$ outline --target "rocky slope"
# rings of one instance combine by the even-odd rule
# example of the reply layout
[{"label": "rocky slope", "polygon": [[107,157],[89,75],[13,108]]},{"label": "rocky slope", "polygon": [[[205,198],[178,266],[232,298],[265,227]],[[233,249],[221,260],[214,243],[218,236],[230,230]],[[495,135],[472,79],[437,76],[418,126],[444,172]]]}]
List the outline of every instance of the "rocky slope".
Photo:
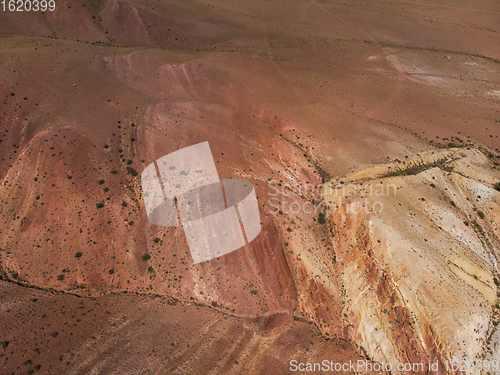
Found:
[{"label": "rocky slope", "polygon": [[[340,359],[367,357],[386,364],[439,362],[439,374],[451,358],[498,358],[497,305],[499,202],[499,124],[497,22],[489,16],[500,11],[494,3],[476,4],[474,10],[451,3],[420,4],[293,2],[187,2],[180,4],[144,1],[90,2],[67,1],[50,14],[0,14],[0,180],[0,263],[6,278],[19,283],[68,292],[87,298],[145,303],[156,312],[161,309],[145,297],[124,297],[123,291],[174,298],[188,312],[178,319],[181,329],[192,325],[189,315],[199,306],[199,331],[231,321],[236,331],[244,325],[259,338],[248,339],[260,348],[256,358],[265,358],[266,348],[282,348],[291,333],[288,322],[298,319],[313,323],[323,338],[310,339],[317,359],[335,349],[328,345],[346,345]],[[220,258],[193,265],[182,229],[153,227],[146,219],[138,174],[151,162],[172,151],[208,140],[221,178],[245,178],[255,184],[263,226],[261,235],[246,247]],[[147,356],[150,370],[161,372],[171,365],[179,373],[208,366],[212,371],[242,372],[225,360],[185,366],[186,357],[162,353],[173,360],[153,360],[154,354],[139,353],[132,358]],[[107,363],[107,332],[93,353],[94,362],[68,368],[68,373],[96,371]],[[286,373],[283,358],[308,359],[287,345],[282,358],[269,359],[269,367]],[[28,343],[22,343],[9,355],[8,369],[15,370]],[[5,333],[13,344],[26,325]],[[277,329],[270,334],[260,325],[275,322]],[[82,359],[90,353],[78,347],[74,355]],[[6,321],[16,320],[13,310],[5,309]],[[255,361],[244,366],[264,373]],[[204,347],[214,342],[205,337],[197,344]],[[149,333],[161,329],[146,322]],[[318,210],[329,206],[323,217]]]}]

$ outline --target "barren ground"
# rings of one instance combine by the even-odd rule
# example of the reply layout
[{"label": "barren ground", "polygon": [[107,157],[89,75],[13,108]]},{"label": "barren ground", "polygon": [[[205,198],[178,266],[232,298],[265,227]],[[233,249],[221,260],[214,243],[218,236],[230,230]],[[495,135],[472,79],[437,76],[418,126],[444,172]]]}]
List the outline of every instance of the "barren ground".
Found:
[{"label": "barren ground", "polygon": [[[394,364],[439,362],[439,373],[446,373],[444,363],[454,358],[500,360],[498,266],[500,255],[500,192],[494,188],[500,181],[500,23],[498,2],[310,1],[65,1],[57,2],[53,14],[0,12],[0,263],[2,270],[0,312],[0,340],[9,344],[0,349],[2,373],[169,373],[287,373],[291,358],[304,362],[323,359],[345,361],[359,357]],[[255,184],[263,227],[260,236],[242,249],[201,264],[192,263],[182,229],[157,227],[147,222],[138,173],[165,153],[208,140],[221,178],[244,178]],[[311,208],[313,199],[328,209],[324,222]],[[322,185],[321,190],[299,191],[304,185]],[[291,210],[291,202],[305,209]]]}]

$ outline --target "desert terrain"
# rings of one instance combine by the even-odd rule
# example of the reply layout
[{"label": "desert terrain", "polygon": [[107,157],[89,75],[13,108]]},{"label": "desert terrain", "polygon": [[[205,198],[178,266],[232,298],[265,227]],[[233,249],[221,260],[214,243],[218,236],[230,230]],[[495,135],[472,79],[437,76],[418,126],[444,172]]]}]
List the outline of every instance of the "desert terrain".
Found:
[{"label": "desert terrain", "polygon": [[[90,374],[291,374],[290,361],[306,362],[363,360],[391,364],[394,373],[500,373],[475,366],[464,370],[447,367],[452,361],[500,361],[500,275],[500,3],[492,1],[260,1],[93,1],[61,0],[53,12],[0,12],[0,373]],[[140,174],[145,167],[165,154],[208,140],[220,178],[252,181],[258,198],[262,229],[258,238],[235,252],[194,265],[182,229],[149,224],[142,197]],[[436,364],[436,368],[397,370],[398,364]]]}]

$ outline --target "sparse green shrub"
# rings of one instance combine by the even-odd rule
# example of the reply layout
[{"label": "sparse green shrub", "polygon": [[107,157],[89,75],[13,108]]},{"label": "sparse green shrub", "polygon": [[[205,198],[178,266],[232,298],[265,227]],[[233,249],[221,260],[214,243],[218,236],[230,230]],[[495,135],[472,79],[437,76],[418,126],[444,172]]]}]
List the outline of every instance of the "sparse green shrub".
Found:
[{"label": "sparse green shrub", "polygon": [[129,165],[130,165],[134,162],[133,161],[129,159],[130,160],[127,160],[126,164]]},{"label": "sparse green shrub", "polygon": [[389,172],[381,177],[391,177],[411,175],[415,175],[429,169],[436,167],[446,170],[451,171],[450,167],[447,164],[448,160],[444,158],[439,159],[433,162],[425,163],[422,161],[414,162],[410,162],[407,164],[405,164],[402,169],[398,164],[397,170]]},{"label": "sparse green shrub", "polygon": [[485,216],[484,212],[480,211],[478,211],[478,214],[481,219],[484,219],[485,217]]},{"label": "sparse green shrub", "polygon": [[104,207],[104,203],[101,202],[96,204],[96,208],[99,209]]},{"label": "sparse green shrub", "polygon": [[495,190],[500,191],[500,182],[498,182],[494,185],[494,189],[497,189]]},{"label": "sparse green shrub", "polygon": [[156,238],[152,241],[156,244],[159,243],[160,239],[161,238]]},{"label": "sparse green shrub", "polygon": [[104,187],[103,190],[104,194],[105,193],[109,191],[109,188],[108,187]]},{"label": "sparse green shrub", "polygon": [[80,258],[82,255],[82,253],[80,252],[76,252],[75,254],[75,258]]},{"label": "sparse green shrub", "polygon": [[57,276],[57,280],[59,281],[63,281],[65,277],[65,275],[63,274],[61,274]]},{"label": "sparse green shrub", "polygon": [[141,257],[143,261],[146,261],[150,259],[151,257],[150,255],[146,253],[147,254],[145,254]]},{"label": "sparse green shrub", "polygon": [[453,201],[450,202],[453,207],[456,207],[456,203]]},{"label": "sparse green shrub", "polygon": [[496,286],[500,286],[500,281],[495,277],[494,279],[493,277],[494,282]]},{"label": "sparse green shrub", "polygon": [[50,334],[50,336],[55,338],[56,337],[58,336],[58,332],[54,332]]},{"label": "sparse green shrub", "polygon": [[119,172],[116,170],[111,170],[111,174],[116,174]]},{"label": "sparse green shrub", "polygon": [[98,184],[102,185],[103,183],[104,185],[105,180],[104,182],[104,178],[103,180],[102,178],[98,180]]},{"label": "sparse green shrub", "polygon": [[217,302],[213,301],[212,300],[211,304],[214,308],[215,307],[217,306]]},{"label": "sparse green shrub", "polygon": [[320,212],[318,216],[318,221],[320,224],[324,224],[326,223],[325,214],[322,212]]},{"label": "sparse green shrub", "polygon": [[121,205],[123,206],[121,207],[127,207],[127,205],[128,205],[126,201],[123,200]]},{"label": "sparse green shrub", "polygon": [[135,169],[131,167],[127,167],[127,172],[133,176],[134,176],[134,177],[138,175],[138,171],[137,173]]},{"label": "sparse green shrub", "polygon": [[148,272],[153,272],[154,270],[152,266],[150,266],[147,268]]},{"label": "sparse green shrub", "polygon": [[0,343],[0,347],[5,348],[9,345],[9,341],[1,341]]}]

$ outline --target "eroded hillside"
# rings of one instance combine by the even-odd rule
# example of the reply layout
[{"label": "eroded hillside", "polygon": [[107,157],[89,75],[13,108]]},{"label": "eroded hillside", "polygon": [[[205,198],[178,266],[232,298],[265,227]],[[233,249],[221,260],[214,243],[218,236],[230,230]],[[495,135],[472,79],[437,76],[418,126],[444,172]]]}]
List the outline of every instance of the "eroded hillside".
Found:
[{"label": "eroded hillside", "polygon": [[[342,346],[338,359],[364,358],[389,364],[439,362],[438,374],[446,372],[444,363],[454,357],[499,359],[497,293],[500,209],[499,170],[498,23],[491,15],[500,11],[496,5],[484,2],[472,9],[451,3],[418,4],[307,2],[210,2],[160,3],[147,1],[89,2],[67,1],[50,14],[9,14],[0,14],[0,127],[0,262],[5,278],[20,284],[76,294],[86,303],[112,300],[118,317],[125,303],[144,303],[168,325],[175,318],[180,330],[195,324],[200,333],[217,326],[218,334],[185,343],[172,332],[163,333],[184,350],[155,353],[150,350],[107,355],[118,343],[111,338],[104,310],[95,319],[98,347],[84,340],[74,345],[68,373],[111,371],[114,358],[123,366],[139,357],[151,371],[184,373],[202,369],[232,373],[264,373],[267,368],[286,373],[289,360],[319,359]],[[221,178],[243,178],[255,184],[262,223],[261,235],[244,248],[208,262],[193,265],[182,229],[153,226],[147,221],[138,174],[154,160],[173,151],[208,140]],[[226,335],[222,330],[243,331],[246,350],[228,341],[213,361],[190,363],[191,347],[207,348]],[[10,346],[2,353],[10,370],[20,367],[31,344],[19,339],[20,332],[33,331],[25,325],[4,331]],[[14,301],[2,303],[5,321],[15,321],[26,306]],[[293,344],[294,330],[303,330],[310,339],[311,356]],[[162,327],[145,320],[147,336],[160,341]],[[159,295],[159,301],[176,301],[183,311],[147,298],[143,294]],[[3,286],[17,296],[28,292],[8,283]],[[267,351],[284,350],[267,360]],[[46,364],[61,370],[53,357]],[[142,342],[139,333],[128,342]],[[87,355],[94,359],[76,364]]]}]

